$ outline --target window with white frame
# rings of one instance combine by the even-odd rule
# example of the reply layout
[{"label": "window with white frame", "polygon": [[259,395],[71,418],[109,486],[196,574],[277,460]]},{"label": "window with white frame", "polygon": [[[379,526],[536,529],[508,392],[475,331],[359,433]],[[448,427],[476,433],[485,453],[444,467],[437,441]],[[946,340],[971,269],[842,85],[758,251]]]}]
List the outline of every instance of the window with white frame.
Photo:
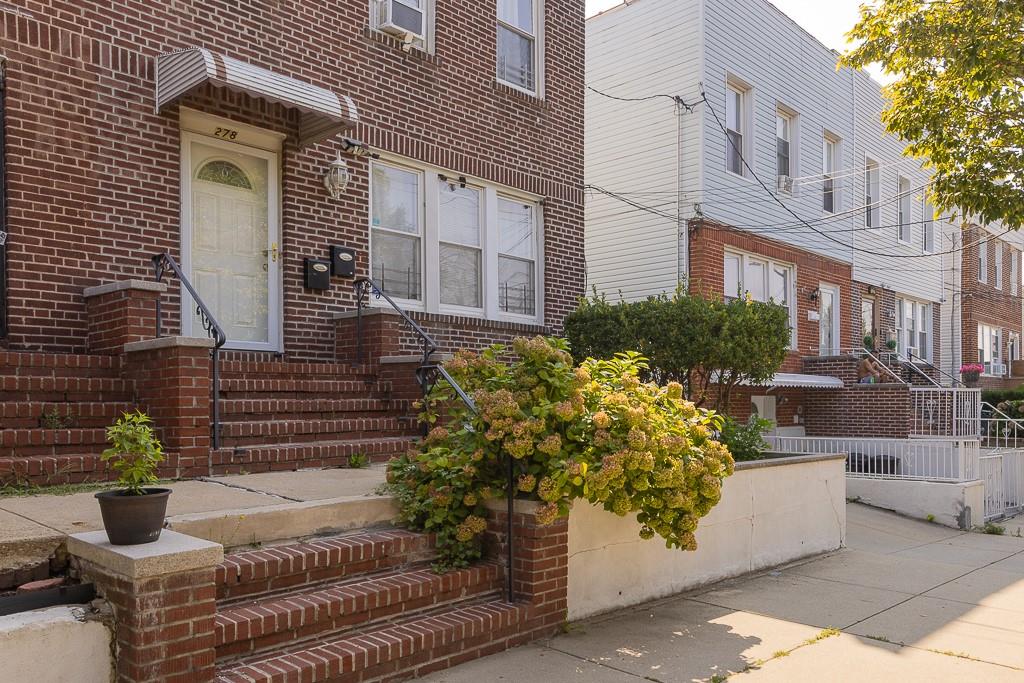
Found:
[{"label": "window with white frame", "polygon": [[823,139],[823,210],[827,213],[836,213],[836,187],[835,178],[838,162],[838,139],[826,132]]},{"label": "window with white frame", "polygon": [[777,159],[777,182],[779,191],[790,192],[792,175],[791,160],[791,149],[793,117],[782,110],[777,110],[776,115]]},{"label": "window with white frame", "polygon": [[925,199],[922,204],[922,253],[934,253],[935,249],[934,207]]},{"label": "window with white frame", "polygon": [[931,340],[932,326],[932,304],[902,297],[897,297],[896,302],[896,334],[899,354],[907,358],[913,356],[930,362],[933,356]]},{"label": "window with white frame", "polygon": [[878,163],[867,158],[865,170],[865,227],[876,229],[880,227],[880,171]]},{"label": "window with white frame", "polygon": [[497,77],[500,81],[531,93],[539,92],[539,79],[541,59],[540,50],[540,33],[541,19],[539,9],[540,0],[497,0]]},{"label": "window with white frame", "polygon": [[1015,332],[1007,332],[1007,359],[1012,362],[1021,359],[1021,337],[1019,333]]},{"label": "window with white frame", "polygon": [[1020,278],[1020,262],[1021,254],[1019,251],[1011,249],[1010,256],[1011,269],[1010,278],[1010,287],[1011,295],[1015,296],[1019,294]]},{"label": "window with white frame", "polygon": [[371,227],[370,232],[371,276],[386,293],[411,308],[531,322],[539,319],[539,260],[541,251],[540,202],[515,195],[493,185],[452,178],[436,170],[386,161],[371,162]]},{"label": "window with white frame", "polygon": [[796,348],[795,270],[792,265],[740,252],[726,251],[724,257],[724,296],[726,300],[731,300],[749,295],[752,300],[777,303],[789,311],[791,334],[791,348]]},{"label": "window with white frame", "polygon": [[370,25],[376,30],[408,40],[413,47],[429,52],[433,52],[434,0],[370,0],[371,18]]},{"label": "window with white frame", "polygon": [[987,241],[980,239],[977,245],[978,257],[978,281],[981,283],[988,283],[988,246]]},{"label": "window with white frame", "polygon": [[996,242],[994,252],[994,285],[995,289],[1002,289],[1003,285],[1003,244],[1000,242]]},{"label": "window with white frame", "polygon": [[726,88],[726,127],[727,131],[726,148],[726,167],[729,172],[739,175],[744,175],[743,155],[744,151],[745,117],[745,105],[746,93],[733,84],[728,84]]},{"label": "window with white frame", "polygon": [[1002,329],[985,324],[978,324],[978,362],[984,366],[984,374],[1001,374],[1000,369],[1002,362]]},{"label": "window with white frame", "polygon": [[908,178],[899,175],[897,183],[898,199],[897,205],[898,211],[898,241],[909,244],[911,241],[911,201],[910,182]]}]

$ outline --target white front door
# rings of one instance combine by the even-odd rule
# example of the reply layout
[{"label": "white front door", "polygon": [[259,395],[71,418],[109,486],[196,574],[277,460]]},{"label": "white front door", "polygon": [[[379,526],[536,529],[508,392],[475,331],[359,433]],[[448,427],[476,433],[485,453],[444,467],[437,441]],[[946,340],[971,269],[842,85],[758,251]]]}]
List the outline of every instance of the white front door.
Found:
[{"label": "white front door", "polygon": [[819,318],[820,346],[819,350],[821,355],[835,355],[839,353],[840,325],[840,305],[838,288],[830,285],[821,284],[819,288]]},{"label": "white front door", "polygon": [[[226,333],[228,348],[259,350],[280,350],[280,291],[279,287],[280,243],[277,215],[278,189],[277,154],[191,133],[183,135],[183,186],[183,269],[190,278],[199,295]],[[183,310],[182,328],[185,335],[203,336],[204,332],[195,311],[195,305],[187,306]]]}]

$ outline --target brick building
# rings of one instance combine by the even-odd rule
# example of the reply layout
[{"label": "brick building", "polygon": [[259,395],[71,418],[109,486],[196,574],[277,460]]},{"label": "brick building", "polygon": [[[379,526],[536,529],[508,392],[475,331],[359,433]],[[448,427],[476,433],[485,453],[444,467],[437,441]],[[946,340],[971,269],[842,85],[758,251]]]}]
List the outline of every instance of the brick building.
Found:
[{"label": "brick building", "polygon": [[[103,428],[123,409],[139,406],[153,414],[169,455],[165,474],[172,476],[341,464],[354,452],[381,459],[405,447],[416,428],[410,419],[414,364],[402,363],[423,344],[382,297],[369,296],[361,334],[368,354],[357,359],[355,278],[370,278],[447,351],[556,330],[582,291],[583,0],[500,2],[457,0],[305,2],[116,3],[17,0],[0,8],[6,123],[6,280],[1,295],[0,381],[0,479],[44,483],[102,478]],[[204,319],[166,260],[157,284],[152,256],[166,252],[176,261],[226,335],[216,381],[204,338]],[[223,422],[219,444],[210,441],[209,421],[215,409]],[[155,343],[158,302],[162,340]],[[216,387],[220,401],[205,398]]]}]

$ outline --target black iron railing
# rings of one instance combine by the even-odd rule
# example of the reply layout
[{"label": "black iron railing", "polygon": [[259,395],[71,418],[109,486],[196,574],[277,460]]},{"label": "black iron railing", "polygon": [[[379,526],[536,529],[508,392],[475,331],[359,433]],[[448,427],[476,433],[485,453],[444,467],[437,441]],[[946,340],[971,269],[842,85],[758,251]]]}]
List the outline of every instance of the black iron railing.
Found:
[{"label": "black iron railing", "polygon": [[[370,295],[389,304],[392,309],[398,313],[408,327],[417,335],[419,345],[422,350],[422,360],[416,371],[417,380],[425,398],[439,381],[444,380],[474,415],[480,414],[473,400],[441,364],[434,362],[432,358],[439,348],[432,336],[427,332],[403,309],[371,279],[363,277],[356,280],[355,285],[357,312],[357,363],[362,364],[364,360],[363,329],[362,313]],[[513,544],[514,496],[516,489],[514,460],[509,454],[505,454],[507,462],[507,506],[506,539],[507,566],[506,573],[506,595],[509,603],[514,600],[513,566],[514,553]]]},{"label": "black iron railing", "polygon": [[944,371],[939,367],[927,360],[918,356],[911,351],[908,354],[910,362],[922,364],[938,373],[941,376],[949,380],[952,387],[964,387],[963,382],[953,375]]},{"label": "black iron railing", "polygon": [[[208,336],[214,340],[214,346],[211,350],[212,368],[212,410],[211,433],[213,448],[218,449],[221,443],[219,368],[219,352],[227,340],[226,334],[173,257],[165,251],[152,257],[156,282],[161,282],[166,271],[171,270],[195,303],[195,312]],[[161,300],[157,297],[156,306],[156,337],[162,337],[162,311]],[[182,306],[185,306],[185,299],[182,295]]]}]

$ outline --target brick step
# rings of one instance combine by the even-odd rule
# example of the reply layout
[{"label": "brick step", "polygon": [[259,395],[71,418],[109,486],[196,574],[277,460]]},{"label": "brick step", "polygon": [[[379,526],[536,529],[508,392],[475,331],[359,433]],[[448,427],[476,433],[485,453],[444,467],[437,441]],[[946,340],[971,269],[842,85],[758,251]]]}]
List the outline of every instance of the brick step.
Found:
[{"label": "brick step", "polygon": [[123,402],[82,402],[78,403],[56,402],[0,402],[0,430],[19,428],[39,428],[55,423],[71,428],[104,427],[110,424],[124,413],[135,409],[134,404]]},{"label": "brick step", "polygon": [[280,379],[297,379],[312,378],[333,379],[376,380],[377,368],[367,364],[355,366],[348,363],[328,363],[225,360],[221,362],[220,371],[222,379],[246,379],[252,377]]},{"label": "brick step", "polygon": [[307,541],[227,554],[216,572],[217,598],[222,607],[240,599],[272,596],[301,587],[310,588],[349,577],[396,568],[428,560],[434,557],[433,536],[395,528],[346,534],[313,539]]},{"label": "brick step", "polygon": [[34,401],[39,402],[132,402],[133,383],[119,378],[107,377],[76,377],[18,376],[0,376],[0,402]]},{"label": "brick step", "polygon": [[280,420],[300,418],[311,419],[332,419],[353,413],[364,415],[379,413],[390,413],[394,415],[405,415],[413,413],[412,400],[388,400],[376,398],[292,399],[264,398],[262,399],[228,399],[222,401],[220,407],[222,419],[226,421],[237,421],[259,417],[266,420]]},{"label": "brick step", "polygon": [[119,377],[121,361],[119,356],[74,354],[56,354],[32,352],[0,351],[0,376],[100,377]]},{"label": "brick step", "polygon": [[105,428],[46,429],[42,428],[16,428],[0,430],[0,457],[9,457],[52,456],[68,454],[84,454],[102,451],[106,446]]},{"label": "brick step", "polygon": [[287,443],[265,444],[220,449],[211,453],[211,461],[214,475],[225,474],[252,473],[314,468],[347,467],[351,456],[357,454],[366,456],[371,463],[386,462],[395,456],[405,452],[417,442],[419,436],[407,435],[395,435],[368,439],[320,440],[301,443]]},{"label": "brick step", "polygon": [[411,435],[416,431],[416,421],[411,418],[385,417],[361,417],[356,418],[325,420],[286,420],[227,422],[222,424],[222,442],[225,447],[240,447],[271,443],[281,440],[297,443],[328,440],[353,439],[368,439],[376,437]]},{"label": "brick step", "polygon": [[482,563],[468,568],[440,575],[423,566],[367,577],[314,590],[299,592],[220,609],[215,620],[215,643],[219,660],[250,656],[278,646],[285,647],[314,638],[322,638],[374,624],[388,618],[405,617],[441,606],[485,596],[495,598],[500,587],[501,568],[495,563]]},{"label": "brick step", "polygon": [[[33,485],[40,486],[111,481],[117,478],[117,473],[100,460],[100,447],[94,452],[64,453],[66,454],[10,457],[0,457],[0,485]],[[178,453],[165,453],[165,459],[157,472],[161,479],[171,479],[198,475],[187,463],[179,463]],[[205,470],[198,474],[206,474]]]},{"label": "brick step", "polygon": [[292,398],[299,399],[326,398],[330,399],[343,398],[387,398],[391,388],[390,383],[373,381],[308,379],[259,379],[251,378],[220,379],[221,398],[230,399]]},{"label": "brick step", "polygon": [[366,682],[418,676],[453,666],[459,662],[497,652],[527,641],[530,635],[522,633],[521,627],[527,616],[527,606],[490,600],[396,622],[389,626],[307,644],[290,652],[255,657],[246,661],[219,667],[216,680],[220,683],[274,683],[288,681]]}]

